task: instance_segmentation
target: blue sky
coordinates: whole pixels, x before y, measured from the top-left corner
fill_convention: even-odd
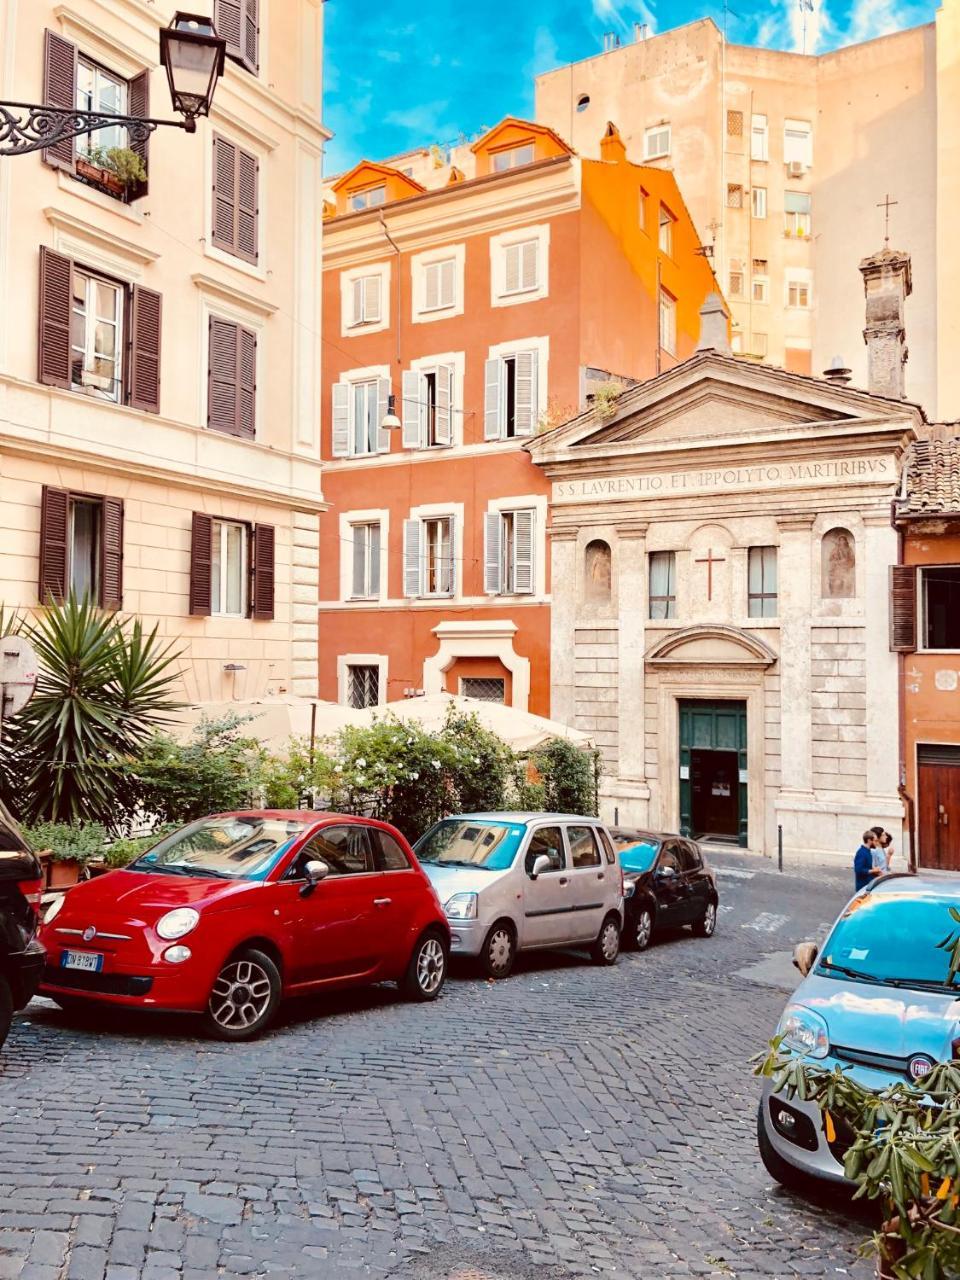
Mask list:
[[[534,75],[598,52],[604,31],[618,31],[626,39],[635,21],[646,22],[654,33],[707,15],[721,22],[723,0],[591,0],[484,0],[420,0],[412,4],[389,0],[371,4],[358,0],[330,0],[326,5],[326,123],[336,134],[327,151],[326,173],[336,174],[363,158],[380,159],[418,146],[456,141],[461,133],[471,137],[508,114],[532,115]],[[808,16],[808,51],[821,50],[883,34],[932,19],[936,0],[813,0],[815,12]],[[799,50],[800,24],[798,0],[729,0],[728,35],[731,41]]]

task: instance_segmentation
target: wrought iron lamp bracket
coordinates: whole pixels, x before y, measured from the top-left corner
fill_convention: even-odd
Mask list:
[[[196,132],[196,116],[187,115],[183,120],[162,120],[84,111],[66,111],[48,106],[11,102],[0,102],[0,156],[14,156],[54,147],[61,142],[116,125],[125,127],[130,145],[142,142],[160,126],[178,127],[190,132]]]

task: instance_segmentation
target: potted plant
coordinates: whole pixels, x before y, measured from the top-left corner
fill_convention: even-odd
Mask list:
[[[176,829],[175,824],[166,824],[149,834],[135,837],[131,836],[122,837],[111,842],[102,852],[102,856],[94,858],[85,864],[85,870],[88,876],[92,878],[126,866],[159,841],[169,832]]]
[[[877,1280],[943,1280],[960,1275],[960,1060],[939,1064],[918,1082],[900,1081],[877,1093],[866,1089],[838,1067],[828,1070],[800,1057],[780,1053],[780,1041],[775,1039],[756,1073],[769,1078],[777,1092],[817,1103],[824,1114],[824,1123],[835,1132],[842,1127],[851,1137],[843,1160],[845,1176],[857,1185],[854,1198],[870,1198],[883,1204],[884,1220],[868,1248],[875,1255]]]
[[[46,887],[52,890],[68,888],[77,883],[87,864],[102,852],[109,839],[106,829],[97,822],[78,824],[51,822],[38,824],[28,829],[29,837],[36,848],[45,874]]]
[[[128,199],[132,188],[146,181],[147,173],[141,156],[128,147],[106,148],[93,146],[78,154],[76,160],[77,173],[92,184],[121,199]]]

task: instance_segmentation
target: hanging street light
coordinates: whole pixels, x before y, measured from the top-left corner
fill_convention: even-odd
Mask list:
[[[224,70],[226,41],[218,35],[209,17],[177,12],[169,26],[160,30],[160,61],[166,71],[173,108],[183,119],[168,120],[79,110],[66,110],[45,105],[0,101],[0,156],[15,156],[53,147],[63,141],[116,125],[126,128],[130,142],[141,142],[159,126],[173,126],[195,133],[197,118],[209,114],[217,82]]]

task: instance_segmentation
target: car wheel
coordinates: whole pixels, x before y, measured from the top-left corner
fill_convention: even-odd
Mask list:
[[[757,1115],[757,1138],[759,1151],[763,1165],[767,1171],[780,1185],[791,1190],[805,1190],[810,1184],[810,1180],[807,1176],[784,1159],[775,1149],[766,1130],[764,1115],[764,1101],[760,1102]]]
[[[6,1039],[12,1023],[13,1013],[13,1004],[12,995],[9,985],[5,979],[0,978],[0,1048]]]
[[[516,938],[512,925],[506,921],[500,921],[493,925],[487,935],[480,958],[481,967],[486,976],[496,979],[503,979],[508,977],[514,965],[516,956]]]
[[[717,903],[711,900],[708,904],[703,917],[692,924],[692,931],[696,936],[708,938],[712,937],[716,930],[717,916]]]
[[[251,1040],[266,1029],[275,1014],[281,995],[281,977],[275,962],[266,954],[254,948],[247,948],[226,960],[213,985],[204,1017],[205,1029],[214,1037],[229,1041]]]
[[[447,969],[447,954],[441,934],[432,930],[421,937],[415,947],[406,971],[399,984],[401,992],[407,999],[423,1002],[433,1001],[439,996],[445,981]]]
[[[610,915],[604,920],[599,933],[591,949],[591,959],[595,964],[610,966],[617,962],[620,950],[620,921],[616,916]]]
[[[641,907],[633,916],[631,924],[631,940],[636,949],[640,951],[646,950],[652,941],[654,926],[654,919],[652,911],[647,907]]]

